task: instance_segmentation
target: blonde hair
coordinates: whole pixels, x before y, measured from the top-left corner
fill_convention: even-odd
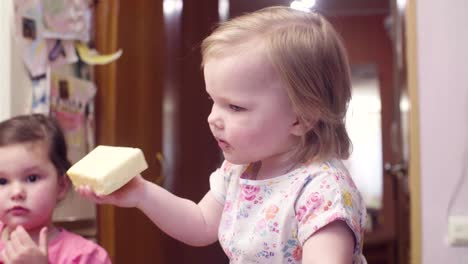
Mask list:
[[[349,65],[345,49],[340,38],[329,22],[317,13],[297,11],[287,7],[269,7],[241,16],[220,24],[202,43],[202,66],[206,63],[207,59],[218,56],[223,56],[247,48],[250,40],[260,40],[265,47],[265,54],[283,81],[293,108],[302,124],[312,123],[312,127],[303,137],[301,147],[296,155],[303,161],[312,159],[317,160],[323,160],[333,158],[347,159],[350,154],[351,143],[345,127],[345,117],[351,94],[349,71]]]

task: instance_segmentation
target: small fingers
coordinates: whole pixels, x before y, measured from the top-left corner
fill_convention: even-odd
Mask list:
[[[29,235],[24,229],[22,226],[18,226],[10,235],[10,239],[7,244],[7,249],[8,257],[13,260],[14,259],[28,248],[35,247],[36,245]]]
[[[88,186],[82,185],[84,186],[79,186],[75,188],[75,191],[81,195],[82,196],[96,203],[100,203],[98,204],[104,203],[104,201],[103,197],[98,195]]]
[[[9,240],[8,244],[7,242],[2,253],[2,257],[5,264],[8,264],[12,262],[13,257],[15,253],[14,249],[12,245]]]
[[[48,242],[47,231],[48,231],[47,227],[43,227],[40,232],[39,241],[39,247],[42,253],[47,256],[48,252]]]
[[[22,226],[19,226],[12,232],[11,237],[11,241],[15,242],[17,246],[18,245],[26,245],[28,246],[35,245],[34,241],[32,239],[26,231]]]
[[[19,241],[22,243],[27,243],[34,242],[27,232],[26,231],[23,226],[17,226],[16,229],[11,232],[11,237],[12,241],[14,239]]]
[[[6,248],[6,246],[0,253],[0,263],[4,263],[7,264],[11,261],[10,260],[8,256],[8,254]]]
[[[90,187],[86,185],[83,185],[75,187],[75,191],[81,195],[85,197],[92,196],[92,192],[93,193]]]

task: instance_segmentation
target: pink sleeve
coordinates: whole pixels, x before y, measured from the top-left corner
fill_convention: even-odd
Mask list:
[[[89,252],[81,254],[75,257],[72,261],[73,264],[112,264],[108,255],[103,249],[96,245],[95,249]]]

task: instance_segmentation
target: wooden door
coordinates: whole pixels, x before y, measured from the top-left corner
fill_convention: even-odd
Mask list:
[[[118,49],[123,49],[123,55],[119,60],[109,65],[96,67],[96,80],[98,90],[96,100],[97,144],[138,147],[142,149],[149,164],[148,170],[143,173],[143,177],[155,182],[160,174],[160,166],[156,159],[156,154],[162,150],[162,97],[163,75],[163,28],[162,5],[159,1],[146,0],[132,1],[109,0],[97,2],[95,15],[96,20],[95,37],[97,50],[102,53],[109,53],[114,52]],[[142,213],[135,209],[119,208],[111,206],[98,206],[98,240],[107,250],[116,264],[139,263],[164,263],[161,245],[161,233]]]
[[[168,106],[164,111],[164,143],[163,150],[166,160],[164,171],[165,179],[164,187],[179,196],[198,202],[209,189],[209,176],[220,164],[221,160],[218,146],[212,136],[206,119],[211,109],[211,104],[205,91],[201,62],[200,44],[205,37],[209,35],[214,25],[219,21],[218,10],[218,0],[191,1],[191,0],[177,2],[184,4],[178,8],[170,8],[170,12],[165,12],[165,34],[166,41],[165,56],[165,67],[164,104]],[[164,237],[165,253],[169,258],[171,263],[229,263],[218,242],[207,247],[196,248],[185,245],[168,237]]]

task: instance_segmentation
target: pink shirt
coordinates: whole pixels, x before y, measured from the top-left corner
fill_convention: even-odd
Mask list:
[[[107,252],[101,247],[95,243],[76,234],[67,231],[61,228],[59,235],[53,240],[49,242],[49,264],[56,264],[110,264],[111,262]],[[0,239],[0,253],[3,249],[5,245]],[[0,234],[3,229],[3,225],[0,222]]]

